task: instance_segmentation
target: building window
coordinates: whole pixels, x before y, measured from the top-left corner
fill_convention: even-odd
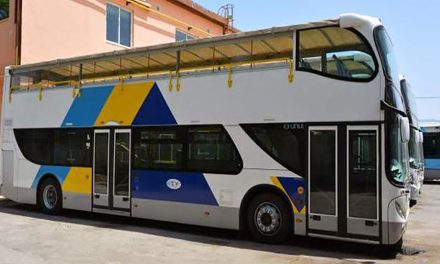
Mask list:
[[[16,138],[21,151],[27,160],[40,165],[76,166],[82,166],[87,167],[91,166],[91,129],[17,129],[19,130],[14,130]]]
[[[196,38],[184,32],[177,30],[176,31],[176,41],[178,42],[192,40]]]
[[[0,0],[0,20],[1,20],[5,19],[9,17],[9,0]]]
[[[111,4],[107,4],[107,30],[106,37],[107,41],[119,44],[127,47],[131,47],[132,23],[131,13],[117,6]]]

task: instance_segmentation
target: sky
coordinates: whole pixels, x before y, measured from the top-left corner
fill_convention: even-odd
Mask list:
[[[414,93],[418,99],[419,116],[421,120],[434,119],[440,120],[440,81],[434,77],[440,76],[440,0],[337,0],[333,1],[327,0],[274,0],[270,1],[260,0],[194,0],[200,4],[216,12],[221,6],[232,3],[235,7],[234,12],[235,19],[234,26],[243,31],[247,31],[286,25],[291,25],[306,22],[332,18],[337,18],[340,14],[353,12],[380,17],[393,41],[398,62],[399,72],[405,75],[411,84]]]

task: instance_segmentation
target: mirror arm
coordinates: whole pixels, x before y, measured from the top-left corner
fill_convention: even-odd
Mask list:
[[[387,109],[398,113],[404,117],[407,117],[407,114],[404,112],[398,109],[382,100],[381,101],[381,110],[383,110]]]

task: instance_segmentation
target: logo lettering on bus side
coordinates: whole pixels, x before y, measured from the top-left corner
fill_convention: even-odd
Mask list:
[[[169,189],[176,190],[180,189],[182,185],[180,181],[176,179],[169,179],[166,183],[166,184]]]
[[[283,128],[286,130],[291,130],[304,129],[304,124],[300,123],[287,123],[283,125]]]

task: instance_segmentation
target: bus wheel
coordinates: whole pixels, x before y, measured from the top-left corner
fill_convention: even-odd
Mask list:
[[[57,214],[61,211],[62,207],[62,194],[61,189],[57,181],[52,178],[47,178],[40,186],[38,192],[38,196],[39,206],[42,211],[47,214],[53,215]]]
[[[247,212],[247,225],[250,235],[257,241],[268,243],[281,243],[286,241],[290,234],[291,216],[289,209],[284,200],[278,195],[270,193],[263,193],[256,196],[250,201]]]
[[[403,239],[401,238],[397,243],[393,245],[383,246],[382,247],[381,253],[381,257],[385,259],[395,259],[398,253],[401,252],[403,244]]]

